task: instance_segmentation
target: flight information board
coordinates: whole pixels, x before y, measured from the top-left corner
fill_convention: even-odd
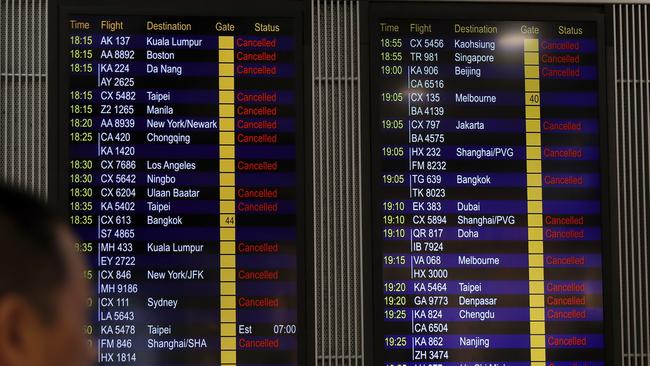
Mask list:
[[[302,365],[304,291],[303,274],[304,229],[302,148],[302,35],[299,17],[177,16],[117,15],[70,13],[60,19],[60,110],[58,127],[63,143],[60,178],[69,204],[70,220],[83,240],[76,245],[93,267],[84,273],[97,292],[89,301],[94,321],[86,329],[97,351],[97,361],[103,365]]]
[[[372,242],[374,273],[374,365],[603,365],[605,358],[603,278],[604,216],[603,139],[601,33],[598,21],[502,21],[427,17],[414,11],[404,18],[389,12],[379,13],[370,21],[371,79]]]

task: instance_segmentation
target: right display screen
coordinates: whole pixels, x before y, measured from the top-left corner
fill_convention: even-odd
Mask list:
[[[372,227],[374,314],[374,363],[393,366],[472,365],[536,366],[603,365],[605,361],[603,274],[605,201],[604,142],[600,26],[598,21],[498,21],[427,19],[419,15],[409,18],[388,17],[370,20],[371,75],[370,84],[371,111]]]

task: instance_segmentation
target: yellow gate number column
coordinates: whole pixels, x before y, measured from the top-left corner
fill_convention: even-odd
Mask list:
[[[219,61],[219,165],[220,223],[220,324],[221,365],[236,365],[237,324],[236,309],[236,266],[235,243],[235,155],[234,108],[234,36],[220,36],[218,40],[219,49],[218,53]]]
[[[528,228],[529,286],[530,324],[531,366],[546,366],[545,331],[544,287],[543,234],[542,173],[541,148],[541,126],[539,66],[539,40],[535,39],[524,39],[525,108],[526,128],[526,164],[527,186]]]

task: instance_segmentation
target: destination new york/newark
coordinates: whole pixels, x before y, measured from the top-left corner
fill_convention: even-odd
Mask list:
[[[218,129],[219,127],[218,121],[216,119],[208,120],[182,119],[170,119],[162,120],[150,119],[146,119],[146,128],[155,128],[184,129]]]

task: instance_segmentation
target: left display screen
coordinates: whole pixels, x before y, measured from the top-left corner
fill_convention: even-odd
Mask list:
[[[299,21],[293,18],[206,17],[71,14],[61,19],[58,129],[64,142],[57,173],[69,205],[69,218],[81,238],[76,247],[92,265],[84,274],[97,293],[87,300],[94,319],[85,329],[94,345],[100,365],[299,365],[304,290],[300,282],[304,244],[301,153],[300,138],[302,132]]]

